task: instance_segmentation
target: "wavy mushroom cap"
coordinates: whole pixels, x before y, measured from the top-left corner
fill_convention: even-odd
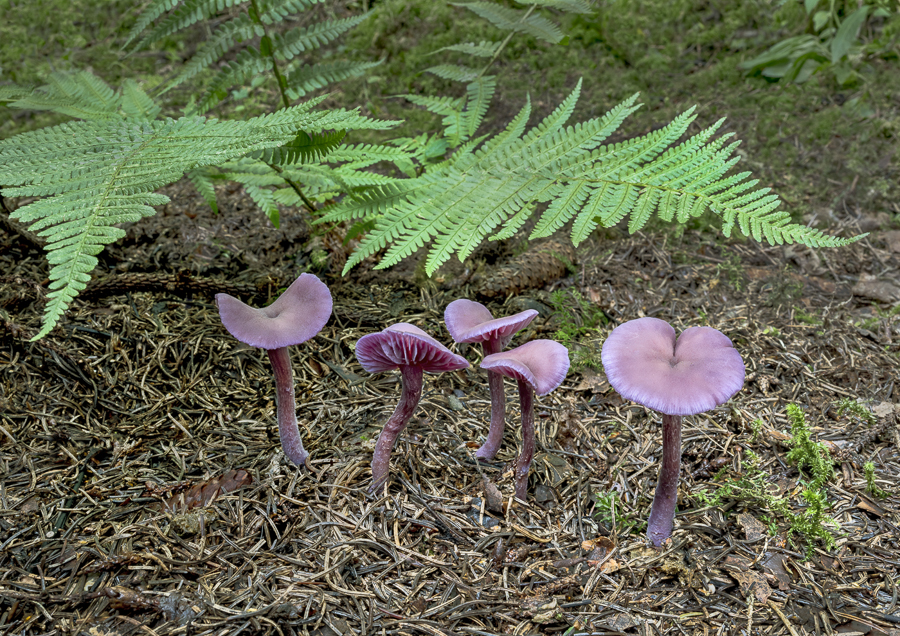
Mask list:
[[[326,324],[332,312],[332,298],[328,287],[313,274],[303,273],[293,282],[281,296],[265,308],[254,308],[228,294],[220,293],[215,296],[221,320],[227,331],[238,340],[252,346],[270,350],[302,343],[314,337]]]
[[[528,325],[539,313],[535,310],[527,310],[509,317],[494,319],[488,309],[480,303],[465,299],[459,299],[450,303],[445,310],[444,319],[448,330],[455,343],[471,343],[499,339],[501,343],[501,347],[505,347],[516,333]]]
[[[740,390],[744,384],[745,368],[740,355],[728,337],[719,331],[709,327],[691,327],[683,331],[677,339],[673,328],[666,322],[656,318],[646,317],[624,323],[614,329],[602,347],[601,359],[610,384],[623,397],[665,414],[686,416],[704,412],[724,403]]]
[[[550,340],[533,340],[514,349],[486,356],[481,363],[481,367],[511,378],[524,381],[531,386],[537,395],[546,395],[559,386],[565,378],[570,365],[567,348],[560,343]]]
[[[418,366],[427,372],[436,373],[467,368],[470,364],[463,357],[455,354],[419,328],[407,323],[397,323],[380,332],[363,336],[357,343],[355,352],[358,360],[364,369],[372,374],[392,370],[404,366]]]

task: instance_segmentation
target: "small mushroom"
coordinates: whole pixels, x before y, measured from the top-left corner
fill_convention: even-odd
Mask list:
[[[447,306],[444,316],[446,326],[453,340],[458,343],[471,343],[480,342],[485,356],[501,352],[509,343],[516,333],[528,325],[539,313],[535,310],[527,310],[508,317],[495,319],[487,308],[480,303],[464,299],[459,299],[452,302]],[[486,442],[475,452],[476,459],[489,460],[494,458],[501,444],[505,425],[505,396],[501,374],[488,370],[488,379],[491,398],[491,420]]]
[[[406,427],[420,399],[423,382],[423,372],[436,373],[467,368],[470,364],[462,357],[455,354],[420,329],[408,323],[397,323],[380,332],[363,336],[356,344],[356,356],[362,367],[370,373],[378,373],[396,369],[400,370],[402,382],[401,397],[396,409],[386,423],[377,441],[372,462],[373,482],[368,492],[375,492],[387,481],[392,448],[400,432]]]
[[[682,416],[704,412],[724,403],[743,387],[745,369],[741,357],[727,336],[710,327],[689,327],[677,339],[673,328],[666,322],[656,318],[646,317],[624,323],[614,329],[602,347],[601,358],[609,382],[622,396],[661,413],[663,425],[663,452],[659,477],[648,523],[647,535],[654,546],[659,546],[672,535],[681,458],[681,434]]]
[[[304,465],[308,455],[302,444],[296,417],[293,378],[288,347],[312,339],[324,326],[332,313],[332,298],[328,287],[312,274],[302,273],[281,296],[265,308],[254,308],[227,294],[219,293],[215,297],[223,325],[232,336],[248,345],[266,349],[275,374],[277,415],[279,434],[285,455],[297,465]]]
[[[518,499],[526,502],[528,477],[535,448],[533,401],[533,393],[542,396],[548,394],[559,386],[565,378],[570,365],[567,348],[559,343],[549,340],[534,340],[511,350],[485,356],[480,367],[517,380],[519,392],[522,422],[523,447],[517,462],[515,472],[515,492]]]

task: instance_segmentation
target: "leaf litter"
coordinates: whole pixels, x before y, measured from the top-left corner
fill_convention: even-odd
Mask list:
[[[458,349],[474,363],[470,370],[427,379],[420,407],[394,450],[391,482],[378,496],[367,496],[372,445],[396,398],[398,377],[366,375],[352,353],[358,337],[404,319],[447,341],[442,309],[456,297],[473,297],[503,253],[479,252],[470,264],[481,276],[449,271],[443,279],[463,282],[449,290],[438,280],[418,286],[411,270],[375,276],[369,262],[347,280],[322,273],[335,294],[335,315],[320,335],[292,354],[302,435],[312,453],[309,470],[299,470],[282,456],[274,421],[274,391],[264,352],[238,344],[223,331],[210,294],[219,284],[269,300],[306,266],[303,251],[287,249],[283,233],[261,231],[258,249],[224,233],[246,209],[223,205],[223,216],[171,218],[177,209],[129,231],[140,248],[112,247],[108,257],[118,272],[148,273],[123,286],[97,287],[49,337],[34,344],[47,270],[40,253],[21,236],[2,233],[0,298],[0,628],[15,634],[377,634],[727,634],[898,633],[898,532],[900,325],[891,312],[855,294],[840,264],[896,276],[898,260],[861,245],[821,254],[831,272],[784,270],[781,250],[743,242],[718,243],[699,233],[597,237],[568,264],[543,276],[529,271],[529,288],[488,303],[497,316],[530,305],[542,312],[524,338],[553,337],[565,317],[550,311],[549,292],[574,288],[613,321],[581,339],[579,365],[558,391],[536,402],[537,448],[527,505],[512,498],[519,405],[509,401],[507,437],[495,461],[478,465],[473,452],[487,431],[491,403],[474,347]],[[661,550],[650,549],[643,533],[656,478],[661,442],[656,415],[615,395],[591,355],[616,323],[646,315],[661,317],[677,328],[709,323],[732,338],[748,366],[746,387],[727,405],[685,421],[683,469],[675,534]],[[826,442],[838,471],[826,486],[833,549],[817,541],[808,549],[777,515],[757,503],[733,499],[706,506],[697,496],[743,474],[750,451],[757,456],[769,490],[802,512],[801,491],[807,478],[786,462],[787,403],[803,407],[815,440]],[[877,407],[874,426],[834,408],[843,397]],[[861,461],[874,461],[878,485],[891,495],[876,502],[866,495]],[[218,227],[216,240],[234,247],[224,255],[201,229],[205,223]],[[183,226],[198,248],[159,229]],[[165,279],[154,289],[154,271]]]

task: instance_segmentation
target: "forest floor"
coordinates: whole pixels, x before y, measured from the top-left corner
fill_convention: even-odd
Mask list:
[[[481,251],[471,263],[422,283],[414,265],[376,275],[368,262],[340,279],[340,243],[325,235],[309,239],[303,218],[285,213],[280,230],[257,222],[248,197],[223,189],[218,217],[183,182],[168,189],[174,203],[130,229],[102,258],[111,282],[86,289],[62,324],[42,341],[29,342],[39,323],[46,272],[43,254],[19,234],[0,232],[0,475],[0,633],[7,634],[511,634],[897,634],[900,533],[900,366],[900,248],[896,232],[879,232],[840,251],[773,248],[696,231],[597,235],[564,267],[535,272],[517,293],[484,300],[496,317],[535,307],[541,314],[515,342],[567,333],[576,365],[560,388],[537,402],[538,446],[525,503],[513,499],[511,471],[520,441],[518,402],[509,394],[507,435],[496,461],[478,466],[473,453],[487,432],[489,397],[476,346],[460,350],[474,365],[467,371],[428,377],[421,405],[392,453],[392,478],[383,494],[368,496],[373,441],[396,402],[400,379],[394,374],[370,376],[354,360],[356,339],[400,320],[414,323],[449,345],[442,310],[453,298],[479,298],[505,264],[537,260],[540,243],[517,255],[517,245]],[[597,364],[599,346],[614,325],[646,314],[666,319],[678,330],[705,323],[729,335],[748,366],[745,388],[723,407],[685,420],[683,468],[675,533],[659,551],[643,535],[662,448],[659,416],[617,396]],[[210,293],[227,290],[262,305],[303,270],[310,252],[325,247],[331,258],[318,273],[333,289],[334,316],[319,336],[292,350],[301,431],[311,455],[308,469],[298,469],[282,455],[274,421],[274,386],[265,353],[238,343],[223,329]],[[803,409],[813,438],[826,444],[837,471],[827,483],[824,515],[814,516],[802,495],[811,477],[786,461],[791,429],[784,409],[792,402]],[[874,462],[875,485],[890,494],[882,499],[867,490],[862,463]],[[486,482],[500,489],[502,501],[486,496]]]

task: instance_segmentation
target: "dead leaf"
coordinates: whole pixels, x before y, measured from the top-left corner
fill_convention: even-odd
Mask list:
[[[253,482],[252,476],[244,469],[234,469],[228,471],[219,477],[195,485],[186,491],[169,498],[162,504],[167,511],[183,511],[206,506],[210,504],[216,496],[234,491]]]
[[[487,477],[483,477],[483,488],[485,496],[485,508],[489,511],[498,514],[504,514],[503,505],[504,501],[501,493],[497,486],[492,483]]]
[[[879,505],[864,495],[860,495],[856,507],[860,509],[880,517],[884,516],[885,510]]]
[[[729,570],[729,574],[738,582],[742,591],[746,595],[752,592],[758,603],[766,603],[772,591],[764,575],[758,572],[752,570],[738,571],[733,571]]]
[[[770,574],[777,580],[779,590],[785,591],[789,589],[792,579],[790,575],[785,568],[784,565],[787,559],[783,554],[777,553],[770,553],[762,565],[763,569]]]
[[[766,526],[750,514],[744,513],[740,513],[737,518],[744,530],[747,541],[754,542],[766,536],[767,531]]]

